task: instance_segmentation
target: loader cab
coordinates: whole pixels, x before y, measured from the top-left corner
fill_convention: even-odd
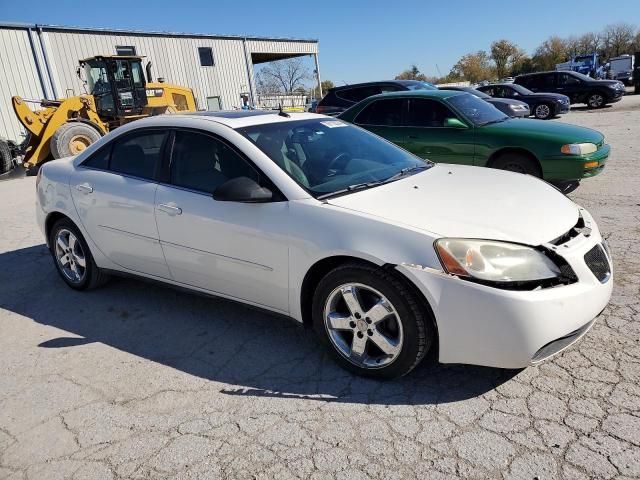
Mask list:
[[[146,84],[142,66],[141,57],[131,56],[96,56],[81,61],[80,64],[84,71],[89,93],[94,96],[97,112],[100,117],[109,121],[116,121],[128,117],[141,115],[147,103],[145,84]]]

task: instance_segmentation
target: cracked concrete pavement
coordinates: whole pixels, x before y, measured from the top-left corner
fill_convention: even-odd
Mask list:
[[[570,196],[593,213],[610,244],[617,268],[613,301],[583,340],[557,358],[519,372],[468,366],[422,365],[404,379],[384,384],[351,376],[330,361],[312,334],[285,320],[229,302],[201,297],[138,281],[117,278],[101,289],[87,293],[72,292],[58,277],[34,220],[34,178],[18,178],[0,183],[0,478],[21,479],[187,479],[228,478],[399,479],[404,478],[615,479],[640,478],[640,179],[638,170],[640,95],[599,111],[575,110],[561,120],[603,130],[614,151],[604,174],[586,181]]]

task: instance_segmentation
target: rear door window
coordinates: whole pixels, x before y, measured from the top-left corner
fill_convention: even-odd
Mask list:
[[[381,99],[373,102],[363,109],[357,116],[354,121],[356,124],[374,126],[402,126],[403,111],[407,102],[403,99]]]
[[[154,179],[160,167],[162,149],[166,136],[166,132],[152,131],[146,131],[128,136],[121,140],[116,140],[112,148],[109,165],[109,169],[114,172],[149,179]]]

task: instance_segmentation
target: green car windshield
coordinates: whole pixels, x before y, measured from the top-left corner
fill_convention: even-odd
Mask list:
[[[501,122],[510,118],[489,103],[471,94],[462,94],[447,98],[447,102],[451,105],[465,117],[475,125],[478,126]]]
[[[365,130],[336,119],[320,119],[279,122],[251,126],[237,129],[299,184],[309,191],[314,197],[324,198],[333,194],[341,194],[360,189],[372,187],[430,167],[432,163],[416,156]]]

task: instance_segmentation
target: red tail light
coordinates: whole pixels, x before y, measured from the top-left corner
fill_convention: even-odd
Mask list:
[[[316,112],[314,113],[320,114],[324,113],[326,109],[326,108],[320,105],[317,105],[316,108]]]

